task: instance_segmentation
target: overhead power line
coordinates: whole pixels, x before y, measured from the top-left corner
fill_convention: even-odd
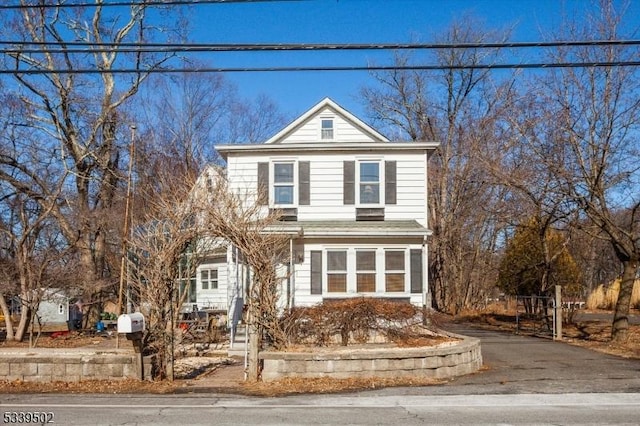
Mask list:
[[[384,50],[429,50],[452,49],[509,49],[595,46],[593,47],[634,46],[640,45],[640,40],[633,39],[629,40],[591,40],[532,42],[461,43],[345,43],[341,44],[323,43],[232,44],[192,43],[102,43],[80,42],[52,42],[0,41],[0,45],[12,47],[0,50],[3,54],[40,53],[92,53],[116,50],[123,53],[182,52],[244,52],[267,51],[321,51]]]
[[[160,6],[183,5],[213,4],[236,3],[258,3],[281,2],[301,2],[309,0],[141,0],[137,1],[125,0],[115,0],[111,1],[107,0],[107,2],[100,4],[101,7],[144,6]],[[0,10],[5,9],[12,9],[16,10],[21,9],[54,8],[67,8],[90,7],[98,6],[97,2],[84,1],[79,2],[58,4],[42,4],[24,5],[20,4],[0,5]]]
[[[145,69],[122,68],[109,70],[101,69],[54,69],[50,70],[40,69],[18,70],[0,70],[0,74],[28,74],[32,75],[45,74],[104,74],[108,73],[117,74],[152,73],[200,73],[209,72],[232,73],[259,72],[306,72],[321,71],[325,72],[336,71],[407,71],[413,70],[422,71],[446,70],[483,69],[534,69],[606,67],[629,67],[640,66],[640,61],[616,61],[614,62],[583,62],[549,63],[511,64],[442,65],[380,66],[339,66],[329,67],[325,66],[275,67],[215,67],[193,68],[160,68],[144,70]]]

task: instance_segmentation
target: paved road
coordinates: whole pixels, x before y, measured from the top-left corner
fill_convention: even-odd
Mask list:
[[[45,412],[50,414],[52,423],[63,425],[307,425],[334,425],[338,424],[361,425],[422,425],[427,424],[450,425],[504,424],[523,425],[533,424],[574,425],[637,425],[640,408],[639,394],[572,394],[550,395],[533,394],[509,395],[469,395],[465,396],[401,395],[378,396],[357,394],[300,396],[283,398],[252,398],[199,394],[195,395],[146,396],[31,395],[3,398],[0,407],[10,420],[13,413]]]

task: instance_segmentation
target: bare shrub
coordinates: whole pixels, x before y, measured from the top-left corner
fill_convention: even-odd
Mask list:
[[[287,336],[288,344],[312,344],[320,346],[325,346],[336,341],[345,347],[351,343],[365,343],[380,335],[384,336],[387,340],[397,341],[417,334],[413,327],[421,322],[420,311],[414,306],[409,303],[382,299],[366,298],[355,298],[328,301],[312,307],[293,308],[281,318],[282,328]]]

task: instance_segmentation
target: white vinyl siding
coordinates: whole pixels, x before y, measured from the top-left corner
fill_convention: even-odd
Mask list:
[[[228,275],[228,268],[227,263],[210,263],[200,265],[197,269],[197,277],[198,279],[196,303],[199,309],[217,309],[226,310],[228,307],[227,295]],[[213,275],[210,272],[216,271]]]
[[[362,157],[353,153],[331,153],[299,155],[295,161],[310,161],[310,205],[298,206],[298,220],[354,220],[354,205],[343,205],[343,178],[342,173],[343,161],[360,161]],[[422,153],[409,153],[393,154],[380,155],[381,161],[388,160],[396,161],[397,167],[396,185],[397,199],[396,204],[385,205],[385,220],[415,220],[426,226],[427,206],[425,201],[426,193],[426,155]],[[228,172],[230,188],[241,196],[249,204],[254,201],[257,187],[257,162],[284,161],[277,158],[273,159],[267,156],[245,155],[228,158]],[[380,189],[382,197],[383,185]],[[381,174],[381,180],[385,175]]]
[[[322,121],[330,117],[333,121],[333,138],[324,140],[328,142],[335,140],[342,142],[372,142],[375,140],[370,136],[339,115],[337,115],[331,108],[326,108],[313,118],[299,127],[283,138],[280,142],[284,144],[290,143],[313,142],[322,141],[321,137],[322,129]]]
[[[270,205],[260,206],[265,216],[274,207],[295,211],[297,222],[290,226],[305,228],[304,221],[355,222],[356,213],[366,209],[384,211],[384,221],[416,221],[427,228],[427,150],[436,147],[428,144],[389,143],[383,136],[329,103],[295,121],[260,147],[227,147],[222,150],[227,163],[226,171],[230,189],[249,206],[255,205],[258,183],[258,169],[262,169],[262,180],[268,183]],[[284,290],[279,306],[286,306],[285,301],[298,306],[310,306],[328,298],[368,296],[406,298],[417,304],[428,303],[427,295],[419,289],[428,289],[425,257],[421,276],[415,279],[416,291],[411,293],[412,285],[411,250],[426,252],[422,235],[411,237],[373,233],[363,238],[338,235],[333,237],[319,235],[317,227],[314,232],[304,235],[304,260],[293,265],[290,283],[295,288],[292,296]],[[218,289],[203,289],[199,281],[198,305],[218,304],[227,305],[236,288],[236,280],[248,286],[247,275],[237,274],[232,263],[223,266],[202,264],[202,268],[218,267]],[[377,183],[361,181],[359,163],[378,162],[377,191],[378,203],[362,203],[360,198],[361,184]],[[353,184],[353,204],[344,204],[344,162],[355,165]],[[320,265],[313,272],[316,279],[321,268],[321,278],[311,290],[311,250]],[[284,174],[274,173],[274,165],[279,163],[293,164],[293,170]],[[274,187],[282,186],[279,195],[289,194],[276,205]],[[343,224],[330,231],[345,229]],[[269,165],[267,179],[264,163]],[[333,130],[333,138],[329,138],[329,128]],[[386,172],[389,165],[395,173]],[[288,288],[283,280],[283,290]],[[328,119],[334,120],[329,127]]]

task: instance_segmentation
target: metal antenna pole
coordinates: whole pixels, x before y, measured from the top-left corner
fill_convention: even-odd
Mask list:
[[[131,133],[131,138],[129,148],[129,161],[127,185],[123,231],[122,244],[122,253],[120,271],[120,280],[119,284],[117,313],[121,315],[122,311],[123,293],[125,274],[126,254],[128,233],[129,231],[130,201],[131,197],[132,171],[134,160],[134,146],[136,126],[134,125],[130,125]]]

